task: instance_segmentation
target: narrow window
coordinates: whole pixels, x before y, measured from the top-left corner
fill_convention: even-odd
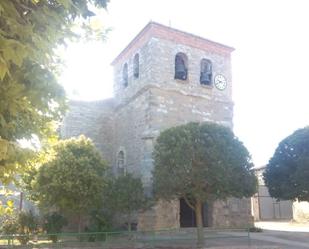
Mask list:
[[[134,78],[139,78],[139,54],[137,54],[134,56],[133,65],[133,72]]]
[[[128,67],[127,63],[125,63],[123,69],[123,86],[126,87],[128,86]]]
[[[187,78],[188,69],[187,68],[187,56],[183,53],[177,53],[175,57],[175,79],[186,80]]]
[[[125,156],[123,151],[121,151],[118,153],[117,162],[117,170],[119,175],[125,175],[126,171],[125,173]]]
[[[202,59],[201,61],[200,76],[200,84],[205,85],[211,85],[212,77],[212,65],[211,61],[206,59]]]

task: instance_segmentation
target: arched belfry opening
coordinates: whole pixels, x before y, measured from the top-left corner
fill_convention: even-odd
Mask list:
[[[205,85],[211,85],[212,79],[212,64],[210,60],[206,59],[202,59],[201,61],[200,68],[200,84]]]
[[[176,79],[183,80],[187,80],[188,68],[188,61],[187,56],[183,53],[177,53],[175,57],[175,74],[174,78]]]

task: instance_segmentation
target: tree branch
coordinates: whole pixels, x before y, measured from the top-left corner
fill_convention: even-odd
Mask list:
[[[185,201],[190,208],[195,211],[195,208],[191,202],[190,204],[190,201],[185,197],[183,197]]]

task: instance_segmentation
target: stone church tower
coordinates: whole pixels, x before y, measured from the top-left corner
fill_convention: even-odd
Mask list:
[[[90,102],[73,101],[70,105],[70,110],[65,119],[61,131],[63,137],[68,137],[84,134],[92,139],[103,155],[109,162],[115,175],[130,172],[142,179],[146,192],[151,193],[152,177],[151,173],[153,168],[152,153],[155,140],[161,131],[170,127],[194,121],[200,122],[207,121],[215,122],[232,128],[233,124],[232,80],[231,71],[231,54],[233,48],[181,31],[156,23],[150,22],[128,45],[115,59],[112,63],[114,67],[114,98],[102,101]],[[194,226],[194,214],[182,200],[168,203],[160,202],[151,210],[138,215],[137,221],[139,229],[158,229],[185,226]],[[232,199],[207,204],[204,209],[204,215],[205,225],[220,227],[235,226],[242,226],[251,222],[250,207],[250,201],[246,199]]]

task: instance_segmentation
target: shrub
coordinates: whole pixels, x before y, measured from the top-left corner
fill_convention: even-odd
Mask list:
[[[66,225],[67,225],[67,221],[65,217],[64,217],[60,214],[56,212],[51,213],[53,214],[47,214],[44,218],[44,220],[43,229],[49,234],[48,239],[52,240],[54,243],[58,241],[58,236],[57,234],[61,232],[63,227]]]
[[[30,235],[36,233],[38,226],[38,219],[31,210],[27,212],[21,212],[18,214],[14,213],[6,218],[1,227],[1,229],[2,233],[10,235],[14,234],[18,234],[17,238],[22,245],[23,245],[27,244],[30,238]]]
[[[95,210],[91,212],[89,223],[89,226],[85,227],[85,232],[90,233],[95,233],[93,234],[88,234],[86,240],[90,242],[97,241],[104,241],[106,238],[105,234],[99,232],[109,231],[112,227],[112,215],[111,213],[106,211],[107,210]]]
[[[1,226],[1,231],[2,233],[7,235],[16,234],[18,231],[19,226],[18,225],[18,217],[15,215],[9,215],[11,216],[6,216],[6,220],[5,218]]]
[[[18,216],[18,227],[19,225],[18,232],[19,236],[18,237],[19,242],[23,245],[27,244],[30,239],[30,235],[36,233],[38,226],[38,217],[34,215],[34,214],[31,210],[27,212],[20,212]]]
[[[249,232],[263,232],[263,229],[258,227],[252,226],[254,227],[250,227],[249,230]]]

